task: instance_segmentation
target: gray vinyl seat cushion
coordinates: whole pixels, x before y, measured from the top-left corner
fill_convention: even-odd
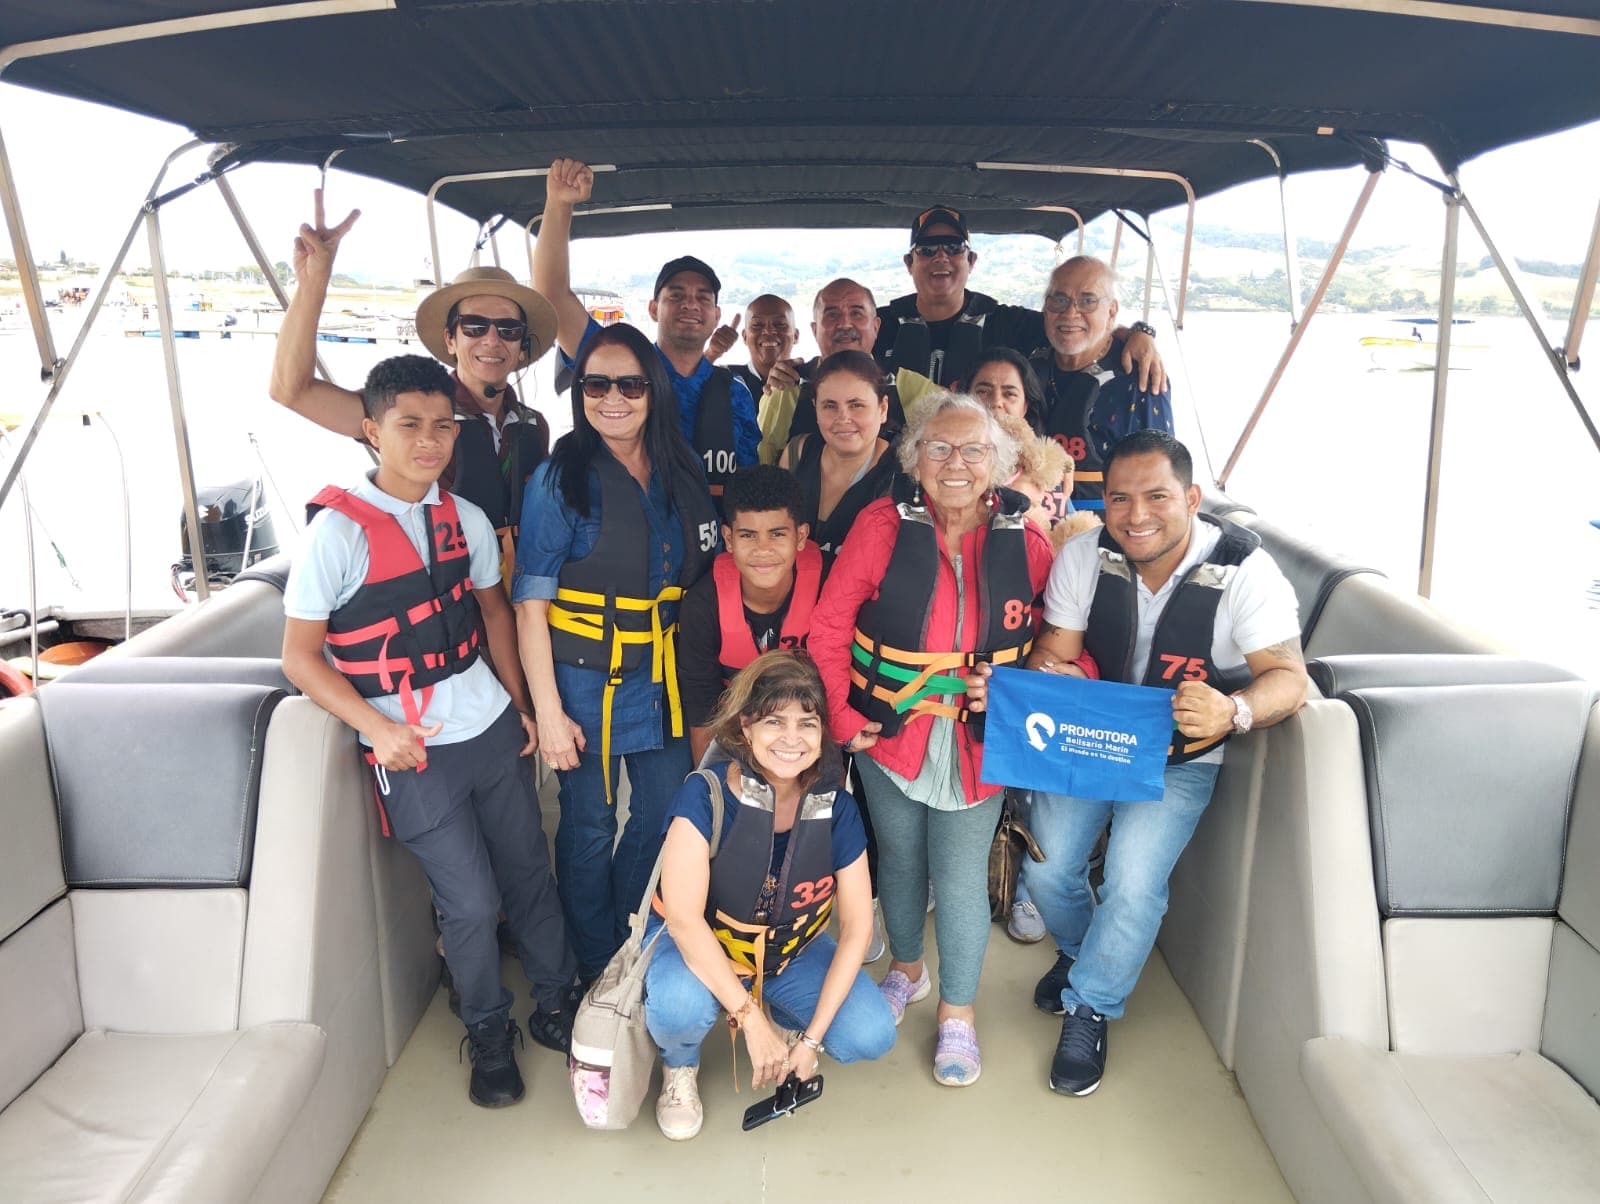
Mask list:
[[[310,1093],[323,1065],[326,1036],[311,1023],[277,1022],[242,1031],[175,1035],[86,1031],[0,1118],[0,1180],[8,1199],[31,1204],[83,1204],[90,1201],[240,1201],[249,1199]]]
[[[298,692],[285,676],[279,658],[230,656],[100,656],[86,662],[51,685],[96,684],[166,684],[213,683],[269,686],[291,694]]]

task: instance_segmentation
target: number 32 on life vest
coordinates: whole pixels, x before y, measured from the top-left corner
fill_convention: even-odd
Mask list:
[[[823,902],[834,892],[834,877],[829,875],[812,882],[798,882],[793,888],[795,906],[805,908]]]

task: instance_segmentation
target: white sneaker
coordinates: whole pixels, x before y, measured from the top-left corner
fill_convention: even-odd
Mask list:
[[[703,1107],[698,1093],[697,1080],[698,1065],[664,1068],[662,1088],[656,1104],[656,1117],[661,1133],[670,1140],[683,1141],[694,1138],[701,1130],[703,1123]]]
[[[1041,941],[1046,934],[1046,928],[1037,907],[1030,901],[1018,900],[1013,905],[1010,911],[1007,927],[1008,934],[1016,941],[1029,944]]]
[[[875,898],[873,902],[873,929],[871,938],[863,960],[863,964],[875,963],[883,958],[886,952],[885,930],[879,901]]]

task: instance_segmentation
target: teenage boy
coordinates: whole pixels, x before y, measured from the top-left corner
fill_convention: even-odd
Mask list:
[[[808,542],[809,526],[798,520],[805,504],[799,481],[783,469],[762,465],[740,469],[730,478],[724,494],[723,552],[714,561],[713,570],[687,591],[680,610],[677,656],[681,701],[690,725],[691,752],[697,763],[712,740],[711,717],[731,677],[761,653],[777,648],[804,648],[809,635],[810,620],[821,583],[821,555],[816,545]]]
[[[570,1040],[574,962],[568,948],[527,755],[536,749],[536,729],[515,645],[511,611],[499,584],[499,545],[483,510],[437,486],[457,440],[451,377],[436,360],[400,355],[373,367],[363,393],[363,433],[380,458],[378,468],[348,491],[331,486],[319,493],[285,591],[284,670],[302,692],[357,731],[373,769],[382,824],[418,856],[428,877],[473,1061],[468,1096],[479,1106],[498,1107],[518,1101],[525,1092],[511,1046],[521,1030],[509,1014],[513,996],[501,983],[496,927],[502,908],[536,1000],[528,1027],[535,1040],[564,1052]]]

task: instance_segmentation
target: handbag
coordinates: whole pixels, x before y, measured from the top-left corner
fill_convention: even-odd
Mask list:
[[[630,918],[628,937],[578,1005],[574,1018],[569,1059],[569,1080],[581,1120],[590,1129],[615,1130],[625,1129],[635,1118],[647,1093],[658,1051],[645,1023],[644,981],[655,942],[663,929],[657,929],[647,944],[643,936],[661,873],[663,854],[659,854],[638,909]],[[696,770],[708,782],[712,815],[710,857],[716,856],[722,832],[724,803],[720,774],[710,770]]]
[[[1036,862],[1043,862],[1047,859],[1020,816],[1018,806],[1012,791],[1007,789],[1000,818],[989,852],[988,867],[988,889],[992,921],[1003,921],[1008,918],[1013,904],[1024,851]]]

